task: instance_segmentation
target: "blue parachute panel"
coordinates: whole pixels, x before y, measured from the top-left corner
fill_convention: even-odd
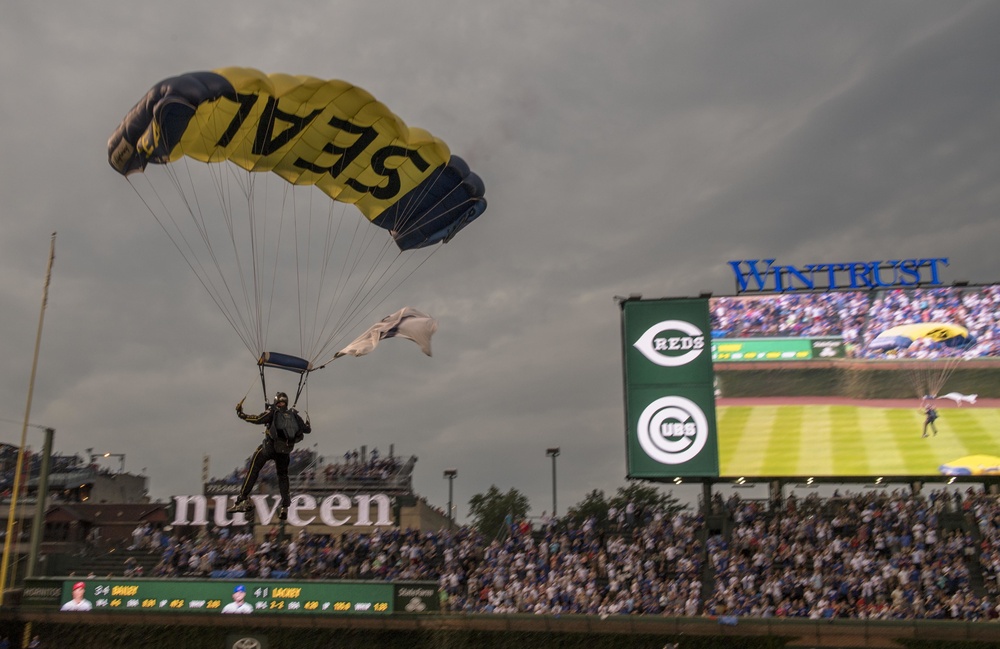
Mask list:
[[[259,358],[258,365],[265,367],[270,367],[290,371],[301,374],[313,371],[313,365],[308,361],[302,358],[286,354],[271,352],[266,352]]]
[[[376,225],[389,230],[400,250],[416,249],[448,241],[459,231],[481,215],[486,210],[485,187],[481,178],[471,170],[466,162],[458,156],[452,155],[448,164],[430,176],[373,220]]]

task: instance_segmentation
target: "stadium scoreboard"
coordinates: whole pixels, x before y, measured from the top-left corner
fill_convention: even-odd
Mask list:
[[[830,265],[830,290],[767,292],[766,274],[779,289],[813,275],[802,269],[774,265],[771,260],[737,265],[745,273],[740,295],[643,299],[639,294],[620,299],[625,413],[626,476],[666,482],[680,478],[735,479],[861,479],[891,477],[995,477],[1000,461],[1000,284],[943,286],[936,273],[945,260],[933,259],[910,263]],[[932,285],[915,285],[917,268],[933,275],[923,278]],[[851,280],[846,284],[832,281],[842,269]],[[938,433],[929,435],[930,406]],[[865,277],[881,283],[854,286]]]
[[[84,578],[83,599],[89,603],[91,611],[118,612],[159,612],[220,614],[238,590],[242,592],[242,598],[254,613],[336,615],[363,615],[370,616],[433,612],[439,610],[438,589],[436,582],[383,582],[208,579],[109,578]],[[74,586],[82,582],[77,579],[35,579],[26,581],[23,605],[30,608],[60,609],[72,602]]]

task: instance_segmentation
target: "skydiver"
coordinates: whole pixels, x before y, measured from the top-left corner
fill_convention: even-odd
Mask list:
[[[938,417],[938,413],[931,402],[927,401],[925,404],[923,410],[925,418],[922,437],[928,437],[927,430],[929,426],[933,431],[935,437],[938,433],[935,422]]]
[[[265,439],[257,448],[252,456],[247,474],[235,503],[227,512],[252,512],[253,506],[249,498],[259,474],[264,465],[269,459],[274,461],[277,474],[281,501],[278,517],[281,521],[286,521],[290,501],[288,469],[290,461],[290,454],[296,443],[302,440],[303,435],[311,433],[311,425],[307,415],[304,419],[294,408],[289,408],[287,394],[278,391],[272,404],[266,406],[265,411],[257,415],[248,415],[244,413],[242,399],[236,406],[237,415],[243,420],[253,424],[265,425]]]

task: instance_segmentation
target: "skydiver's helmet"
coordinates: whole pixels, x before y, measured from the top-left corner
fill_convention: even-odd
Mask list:
[[[274,399],[274,405],[278,407],[286,407],[288,404],[288,397],[286,393],[282,392],[277,392]]]

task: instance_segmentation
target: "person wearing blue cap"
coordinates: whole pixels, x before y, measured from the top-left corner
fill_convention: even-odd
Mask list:
[[[232,597],[233,601],[227,604],[221,611],[224,614],[248,614],[253,612],[253,607],[245,601],[246,591],[245,586],[241,584],[235,587]]]

